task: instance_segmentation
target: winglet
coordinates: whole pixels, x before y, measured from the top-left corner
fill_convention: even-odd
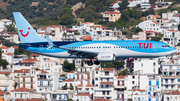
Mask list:
[[[92,39],[92,41],[96,41],[96,39],[90,30],[89,32]]]
[[[46,50],[47,50],[55,46],[53,43],[45,33],[45,36],[48,42],[49,46]]]

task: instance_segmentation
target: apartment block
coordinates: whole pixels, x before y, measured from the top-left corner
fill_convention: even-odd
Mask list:
[[[113,85],[114,87],[114,79],[115,69],[113,68],[97,68],[95,69],[94,80],[94,86],[95,84],[94,88],[94,92],[93,94],[94,98],[103,98],[111,100],[115,99],[114,98],[113,94],[114,90]]]

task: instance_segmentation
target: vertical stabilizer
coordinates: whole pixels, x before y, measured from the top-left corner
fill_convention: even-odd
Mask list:
[[[16,24],[16,25],[20,39],[21,43],[26,43],[41,42],[47,42],[47,39],[40,37],[32,27],[21,14],[20,12],[13,12],[14,17]]]

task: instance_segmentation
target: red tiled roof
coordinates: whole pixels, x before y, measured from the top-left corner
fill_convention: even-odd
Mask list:
[[[96,32],[100,32],[102,31],[98,31]]]
[[[129,91],[134,91],[145,92],[147,90],[143,89],[129,89]]]
[[[85,61],[90,61],[90,59],[82,59]],[[92,59],[92,61],[95,61],[95,59]]]
[[[121,75],[116,78],[118,79],[124,79],[126,77]]]
[[[152,33],[159,34],[159,32],[153,31],[145,31],[145,33]],[[144,32],[143,30],[142,32]]]
[[[39,54],[31,54],[31,56],[39,56]]]
[[[4,53],[7,55],[14,55],[11,53]]]
[[[134,1],[132,0],[127,0],[130,1]]]
[[[116,69],[112,68],[101,68],[101,71],[114,71]],[[99,68],[94,69],[97,70],[99,70]]]
[[[10,91],[12,92],[33,92],[33,90],[27,88],[21,87],[23,88],[20,88],[16,89]]]
[[[63,80],[66,82],[74,82],[74,79],[65,79],[67,80]]]
[[[29,59],[25,59],[19,62],[20,63],[34,63],[35,61],[39,61],[35,59],[27,58]]]
[[[180,53],[176,53],[173,55],[180,55]]]
[[[159,24],[159,23],[155,21],[151,21],[155,23],[155,24]]]
[[[40,28],[40,30],[46,30],[46,28]]]
[[[83,24],[89,24],[94,22],[83,22],[85,23],[80,23]]]
[[[111,11],[109,11],[104,13],[102,14],[120,14],[122,13]]]
[[[9,94],[9,92],[7,92],[0,90],[0,95]]]
[[[111,3],[113,4],[109,4],[112,6],[117,3]]]
[[[43,70],[37,70],[42,72],[40,73],[50,73],[48,72]]]
[[[14,70],[14,73],[30,73],[28,72],[32,69],[23,69],[19,70]]]
[[[17,101],[43,101],[43,99],[25,99],[27,100],[17,98],[17,99],[14,100]]]
[[[7,47],[3,45],[3,46],[0,47],[2,49],[9,49]]]
[[[13,48],[18,49],[20,47],[16,46],[12,46]]]
[[[71,72],[67,72],[70,73],[74,73],[76,71],[69,71]]]
[[[79,94],[75,95],[77,96],[92,96],[90,94],[86,93],[81,93]]]
[[[97,98],[89,101],[114,101],[112,100],[102,98]]]
[[[59,26],[55,25],[51,25],[53,26],[49,26],[52,27],[57,28]]]
[[[163,18],[163,20],[169,20],[164,18]]]
[[[87,84],[86,87],[93,87],[95,86],[91,84]]]
[[[178,30],[168,30],[166,31],[174,32],[178,32]]]
[[[0,72],[0,74],[11,74],[11,72]]]
[[[86,35],[82,36],[79,38],[87,41],[88,40],[92,40],[91,36],[89,35]]]
[[[111,85],[115,83],[113,82],[100,82],[100,84],[107,84]]]
[[[152,15],[155,16],[157,18],[162,18],[158,15]]]

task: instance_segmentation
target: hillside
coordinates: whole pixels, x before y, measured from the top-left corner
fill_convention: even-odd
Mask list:
[[[12,12],[21,12],[24,17],[29,21],[31,22],[36,18],[45,18],[49,20],[54,20],[54,22],[58,22],[55,20],[58,20],[59,13],[62,9],[64,6],[64,2],[66,2],[66,0],[0,0],[0,19],[4,19],[5,18],[13,20],[13,16]],[[32,5],[32,2],[37,2],[37,5]]]

